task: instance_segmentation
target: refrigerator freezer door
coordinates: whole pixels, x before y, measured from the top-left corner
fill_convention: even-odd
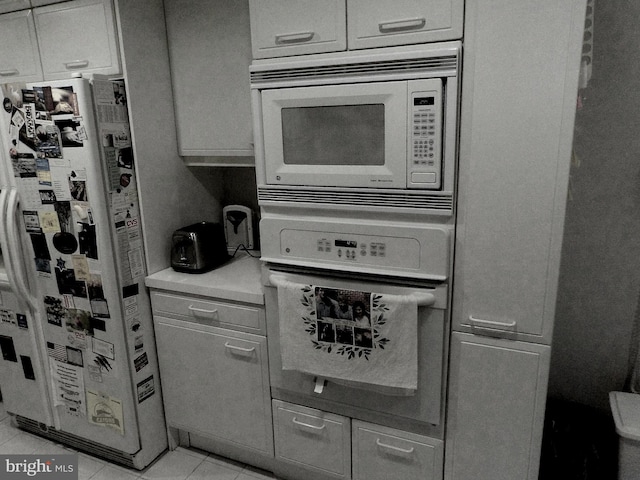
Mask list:
[[[78,78],[24,86],[20,102],[0,113],[7,124],[7,145],[11,145],[10,156],[3,151],[6,166],[19,194],[19,202],[8,192],[5,205],[19,204],[17,234],[22,236],[22,261],[28,272],[28,290],[41,314],[36,316],[41,333],[37,344],[42,356],[56,430],[48,435],[62,435],[61,440],[78,447],[103,452],[123,463],[140,469],[166,448],[166,432],[163,417],[149,300],[144,285],[145,265],[131,140],[123,82],[96,81],[93,88],[87,79]],[[37,428],[33,415],[26,413],[17,422],[27,429]],[[22,270],[14,269],[20,280]]]

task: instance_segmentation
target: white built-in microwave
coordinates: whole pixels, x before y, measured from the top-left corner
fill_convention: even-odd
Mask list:
[[[256,160],[259,200],[261,204],[284,202],[292,206],[299,204],[377,205],[381,208],[394,208],[400,203],[405,208],[451,211],[456,167],[460,53],[460,43],[447,43],[346,52],[254,61],[251,67]]]

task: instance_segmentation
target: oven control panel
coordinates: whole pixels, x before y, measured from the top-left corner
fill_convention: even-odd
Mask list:
[[[323,252],[330,255],[334,254],[339,259],[351,260],[355,261],[359,257],[378,257],[382,259],[386,258],[386,243],[382,241],[372,241],[368,244],[364,241],[337,239],[332,240],[324,237],[317,240],[317,248],[318,252]]]
[[[406,276],[413,278],[444,280],[449,276],[450,231],[442,226],[388,225],[384,223],[360,225],[325,222],[310,225],[290,219],[279,219],[272,221],[263,218],[261,225],[262,238],[279,238],[279,245],[276,241],[262,242],[262,259],[268,262],[289,264],[303,267],[328,268],[359,273]]]

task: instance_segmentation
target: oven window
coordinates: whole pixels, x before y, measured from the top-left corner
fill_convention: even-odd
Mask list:
[[[281,113],[283,137],[284,163],[292,165],[344,165],[365,166],[384,165],[384,129],[385,119],[384,104],[376,104],[366,105],[353,105],[327,106],[283,108]]]

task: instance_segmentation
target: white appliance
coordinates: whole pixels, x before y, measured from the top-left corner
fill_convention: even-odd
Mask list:
[[[7,279],[0,296],[0,346],[3,356],[0,362],[0,381],[4,406],[21,428],[134,468],[142,469],[167,448],[150,303],[144,286],[145,268],[137,190],[124,83],[120,81],[74,79],[37,84],[2,84],[5,100],[0,115],[2,179],[0,201],[3,222],[0,238]]]
[[[223,208],[223,215],[225,238],[229,253],[234,254],[239,248],[243,248],[250,250],[254,248],[253,220],[253,213],[249,207],[238,205],[228,205]]]
[[[292,206],[323,205],[327,208],[369,209],[402,208],[416,213],[451,212],[454,188],[459,95],[460,42],[411,46],[254,61],[250,67],[259,201],[264,206],[267,202]]]

